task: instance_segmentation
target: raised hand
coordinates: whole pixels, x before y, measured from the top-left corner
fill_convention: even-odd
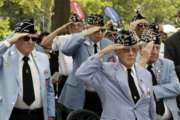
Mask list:
[[[141,59],[140,58],[140,63],[142,66],[146,66],[145,65],[149,59],[151,55],[152,49],[153,51],[154,41],[152,41],[150,42],[149,43],[140,45],[140,49],[141,47],[140,51]]]
[[[24,37],[29,35],[29,33],[16,33],[9,39],[8,40],[8,41],[11,45],[14,44],[19,40]]]
[[[98,58],[101,58],[105,55],[114,51],[115,50],[119,50],[123,48],[124,48],[124,46],[120,44],[112,44],[106,47],[100,51],[99,51],[97,55],[98,55]]]
[[[96,27],[92,27],[84,30],[81,32],[85,35],[83,36],[86,36],[90,35],[100,30],[102,28],[98,26],[94,26]]]

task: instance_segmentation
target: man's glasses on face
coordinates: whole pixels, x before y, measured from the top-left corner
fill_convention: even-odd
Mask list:
[[[38,38],[34,36],[25,36],[24,35],[23,40],[27,42],[31,39],[33,42],[36,42]]]
[[[144,23],[140,23],[136,25],[140,28],[147,28],[148,26],[149,25]]]
[[[138,51],[138,47],[124,47],[123,49],[122,47],[122,52],[127,53],[131,52],[136,53]]]

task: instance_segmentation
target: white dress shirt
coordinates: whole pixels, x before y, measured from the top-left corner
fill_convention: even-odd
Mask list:
[[[59,51],[58,61],[59,63],[59,74],[62,75],[67,75],[65,76],[69,75],[69,74],[72,70],[73,64],[73,60],[71,56],[67,56],[62,53],[62,49],[64,45],[65,42],[69,39],[71,39],[72,35],[72,34],[68,35],[64,35],[55,37],[54,41],[53,39],[52,50],[55,51]]]
[[[15,106],[16,108],[25,109],[32,109],[41,108],[42,106],[42,100],[40,92],[40,81],[38,71],[36,66],[31,55],[27,56],[29,57],[28,63],[30,67],[32,76],[33,83],[35,95],[35,100],[29,107],[25,102],[24,104],[23,97],[23,87],[22,72],[23,63],[24,63],[23,59],[24,55],[19,51],[17,49],[17,53],[19,54],[19,59],[18,63],[19,67],[18,73],[18,77],[19,93]]]
[[[131,74],[134,80],[136,87],[138,91],[140,97],[142,94],[142,92],[139,86],[139,82],[137,76],[134,64],[131,68]],[[126,71],[127,73],[127,68],[122,64],[120,63],[122,66],[125,72]],[[130,88],[129,91],[129,93],[132,97],[131,93]]]

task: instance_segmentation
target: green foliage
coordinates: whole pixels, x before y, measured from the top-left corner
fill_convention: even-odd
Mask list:
[[[142,11],[144,15],[150,22],[169,23],[174,24],[178,27],[180,23],[176,21],[175,15],[178,9],[180,9],[180,8],[178,8],[180,5],[180,1],[174,0],[78,0],[86,12],[86,14],[97,13],[102,13],[103,15],[103,7],[107,6],[111,6],[116,10],[117,10],[120,15],[124,18],[124,22],[127,24],[129,24],[129,23],[135,14],[135,10],[139,7]]]
[[[175,16],[178,9],[180,9],[180,0],[76,0],[79,1],[82,7],[86,14],[86,15],[95,14],[93,13],[103,14],[103,10],[105,6],[110,6],[117,10],[119,14],[123,17],[125,25],[127,26],[135,14],[135,9],[139,8],[140,7],[144,15],[150,22],[154,22],[154,21],[163,23],[167,23],[174,24],[178,27],[180,27],[180,20],[178,20]],[[50,28],[49,24],[51,20],[52,13],[53,3],[54,0],[0,0],[0,36],[4,36],[8,34],[9,32],[13,30],[15,24],[25,18],[34,18],[36,22],[36,25],[39,31],[48,31],[48,28]]]
[[[0,0],[0,17],[4,19],[8,18],[9,23],[8,21],[9,26],[5,26],[2,28],[6,28],[10,30],[9,31],[14,29],[14,25],[18,22],[24,19],[30,18],[34,18],[36,23],[36,25],[38,30],[42,30],[43,29],[42,25],[48,24],[48,22],[44,23],[45,21],[49,21],[51,12],[50,11],[52,7],[52,0]],[[5,35],[3,34],[4,35],[0,35],[1,36]],[[5,29],[4,31],[6,31]]]
[[[1,22],[0,27],[0,39],[1,41],[4,37],[5,36],[6,36],[10,33],[9,28],[9,19],[7,18],[0,18],[0,24]]]

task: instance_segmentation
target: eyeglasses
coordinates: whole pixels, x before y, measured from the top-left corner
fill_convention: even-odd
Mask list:
[[[128,53],[132,51],[134,53],[135,53],[139,50],[138,49],[137,47],[126,47],[121,50],[125,53]]]
[[[141,23],[136,25],[140,28],[144,27],[145,28],[149,27],[148,26],[148,24]]]
[[[100,33],[98,34],[103,33],[107,30],[102,28],[98,31],[94,33]]]
[[[38,38],[37,37],[29,36],[25,36],[24,35],[23,40],[27,42],[28,41],[31,39],[33,42],[37,41]]]

